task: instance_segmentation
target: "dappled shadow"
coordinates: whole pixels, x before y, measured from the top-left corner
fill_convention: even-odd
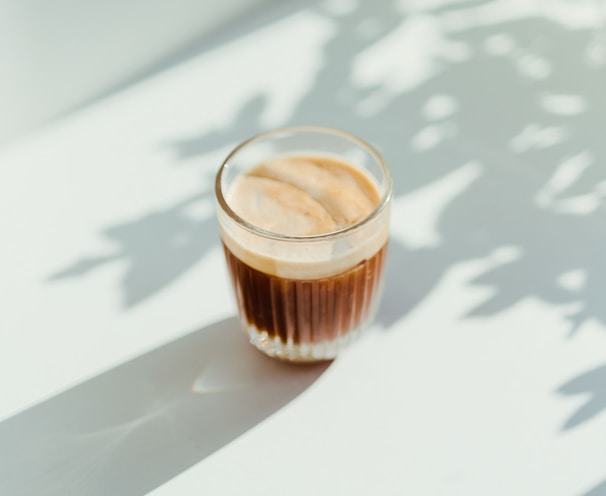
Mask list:
[[[378,316],[380,326],[389,332],[424,300],[448,270],[462,262],[496,256],[499,262],[465,282],[486,289],[484,299],[469,311],[461,311],[461,318],[494,316],[530,298],[554,305],[576,305],[568,318],[570,334],[581,331],[585,323],[592,320],[606,326],[606,260],[602,254],[605,237],[604,202],[606,195],[606,98],[606,45],[604,17],[586,15],[572,2],[512,2],[508,12],[502,2],[399,2],[384,0],[353,3],[354,8],[336,11],[333,2],[288,2],[284,16],[304,10],[330,22],[335,32],[321,47],[319,68],[312,85],[300,95],[293,110],[276,125],[319,124],[348,130],[376,145],[392,168],[395,182],[393,229],[385,294]],[[115,243],[115,250],[95,256],[88,255],[50,276],[54,280],[72,278],[116,261],[127,263],[122,285],[126,307],[140,303],[180,277],[218,242],[213,214],[193,219],[185,213],[189,202],[212,199],[212,180],[201,179],[199,194],[159,212],[142,212],[139,218],[109,228],[103,234]],[[176,161],[196,168],[196,161],[265,129],[264,113],[273,102],[271,93],[259,91],[235,108],[229,124],[190,134],[161,145],[173,152]],[[560,394],[588,394],[590,399],[563,426],[569,430],[605,412],[604,366],[565,383]],[[297,71],[298,59],[283,57],[274,71]],[[270,22],[261,16],[247,26],[250,31],[266,27]],[[586,495],[604,494],[604,483]]]
[[[599,300],[606,289],[606,267],[598,246],[603,233],[602,207],[605,149],[599,130],[605,128],[606,104],[601,96],[606,73],[603,64],[590,64],[584,55],[596,36],[590,28],[570,30],[561,19],[539,12],[500,18],[497,4],[447,4],[433,9],[401,8],[391,1],[361,3],[356,9],[335,14],[321,2],[309,8],[334,22],[336,33],[323,47],[323,65],[313,85],[282,124],[317,123],[342,128],[362,136],[379,147],[392,167],[396,186],[396,201],[420,189],[430,187],[470,160],[479,163],[480,174],[437,215],[435,229],[441,241],[427,246],[407,246],[406,239],[396,240],[390,256],[391,267],[400,267],[406,284],[388,280],[388,307],[401,309],[399,316],[392,311],[383,320],[390,325],[420,300],[448,268],[461,261],[483,257],[506,245],[518,249],[518,257],[481,275],[468,283],[492,288],[491,296],[471,311],[471,315],[493,315],[531,296],[556,304],[580,302],[578,313],[570,316],[572,330],[592,318],[606,323],[606,309]],[[105,232],[117,247],[116,252],[83,259],[53,275],[53,279],[72,277],[119,259],[129,263],[123,284],[126,306],[141,302],[182,274],[216,242],[214,221],[183,219],[180,204],[163,212],[151,213]],[[188,136],[169,145],[178,161],[208,154],[262,130],[262,116],[272,97],[260,93],[244,103],[228,126]],[[209,182],[201,187],[200,197],[212,197]],[[147,236],[156,230],[156,247],[146,244]],[[404,216],[395,218],[394,223],[415,223]],[[304,7],[292,2],[292,13]],[[408,304],[397,303],[396,298],[408,299]]]
[[[167,209],[152,212],[135,220],[108,228],[102,234],[116,245],[117,249],[106,255],[91,256],[80,259],[70,266],[52,275],[49,280],[57,280],[80,276],[105,264],[124,259],[131,261],[123,277],[123,305],[127,307],[134,306],[165,287],[180,276],[201,259],[209,248],[215,245],[218,239],[217,229],[214,217],[197,218],[189,213],[188,209],[209,198],[205,193],[187,199]]]
[[[259,117],[266,103],[266,97],[259,95],[244,106],[234,122],[229,127],[228,133],[225,129],[216,129],[210,132],[202,134],[194,134],[190,137],[185,137],[169,145],[173,151],[177,159],[184,160],[208,153],[217,147],[222,147],[230,143],[242,141],[250,137],[251,131],[260,129]]]

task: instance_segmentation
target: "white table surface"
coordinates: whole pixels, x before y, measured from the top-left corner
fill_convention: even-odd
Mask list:
[[[335,1],[277,3],[188,53],[181,62],[0,150],[0,494],[5,495],[342,495],[504,495],[595,496],[606,495],[606,272],[604,206],[606,192],[606,3],[597,1]],[[363,340],[328,365],[297,367],[274,362],[250,347],[238,328],[214,219],[212,178],[229,148],[258,131],[290,124],[318,124],[341,128],[362,136],[381,150],[393,169],[396,183],[386,294],[376,323]]]

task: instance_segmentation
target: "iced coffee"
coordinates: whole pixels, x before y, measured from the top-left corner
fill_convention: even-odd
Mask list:
[[[391,178],[378,153],[360,140],[339,131],[310,127],[285,129],[256,137],[237,148],[228,158],[217,175],[216,188],[222,241],[242,324],[252,343],[270,356],[292,361],[312,361],[332,358],[370,323],[375,314],[381,290],[388,238],[388,213],[391,194]]]

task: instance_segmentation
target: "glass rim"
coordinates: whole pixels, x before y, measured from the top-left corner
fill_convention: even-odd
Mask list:
[[[390,169],[377,149],[362,139],[348,132],[330,127],[307,125],[276,128],[256,134],[237,145],[224,159],[215,176],[215,197],[222,211],[227,214],[230,219],[249,232],[272,240],[298,242],[321,241],[343,236],[358,230],[371,222],[381,214],[389,204],[393,194],[393,180]],[[232,158],[238,154],[241,150],[251,144],[276,135],[297,132],[332,134],[346,139],[353,142],[368,152],[375,160],[384,174],[385,188],[379,203],[370,214],[354,224],[346,226],[340,229],[324,233],[309,235],[286,235],[263,229],[247,221],[240,216],[230,207],[223,194],[222,187],[222,177]]]

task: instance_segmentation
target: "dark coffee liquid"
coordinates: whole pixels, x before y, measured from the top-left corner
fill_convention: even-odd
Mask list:
[[[277,338],[285,344],[290,343],[297,345],[321,343],[334,340],[345,335],[352,329],[356,329],[371,316],[377,303],[377,293],[380,288],[387,247],[385,244],[374,256],[359,263],[347,271],[321,279],[290,279],[264,273],[249,266],[237,258],[224,246],[228,267],[234,286],[238,305],[244,319],[259,332],[266,332],[270,338]]]

